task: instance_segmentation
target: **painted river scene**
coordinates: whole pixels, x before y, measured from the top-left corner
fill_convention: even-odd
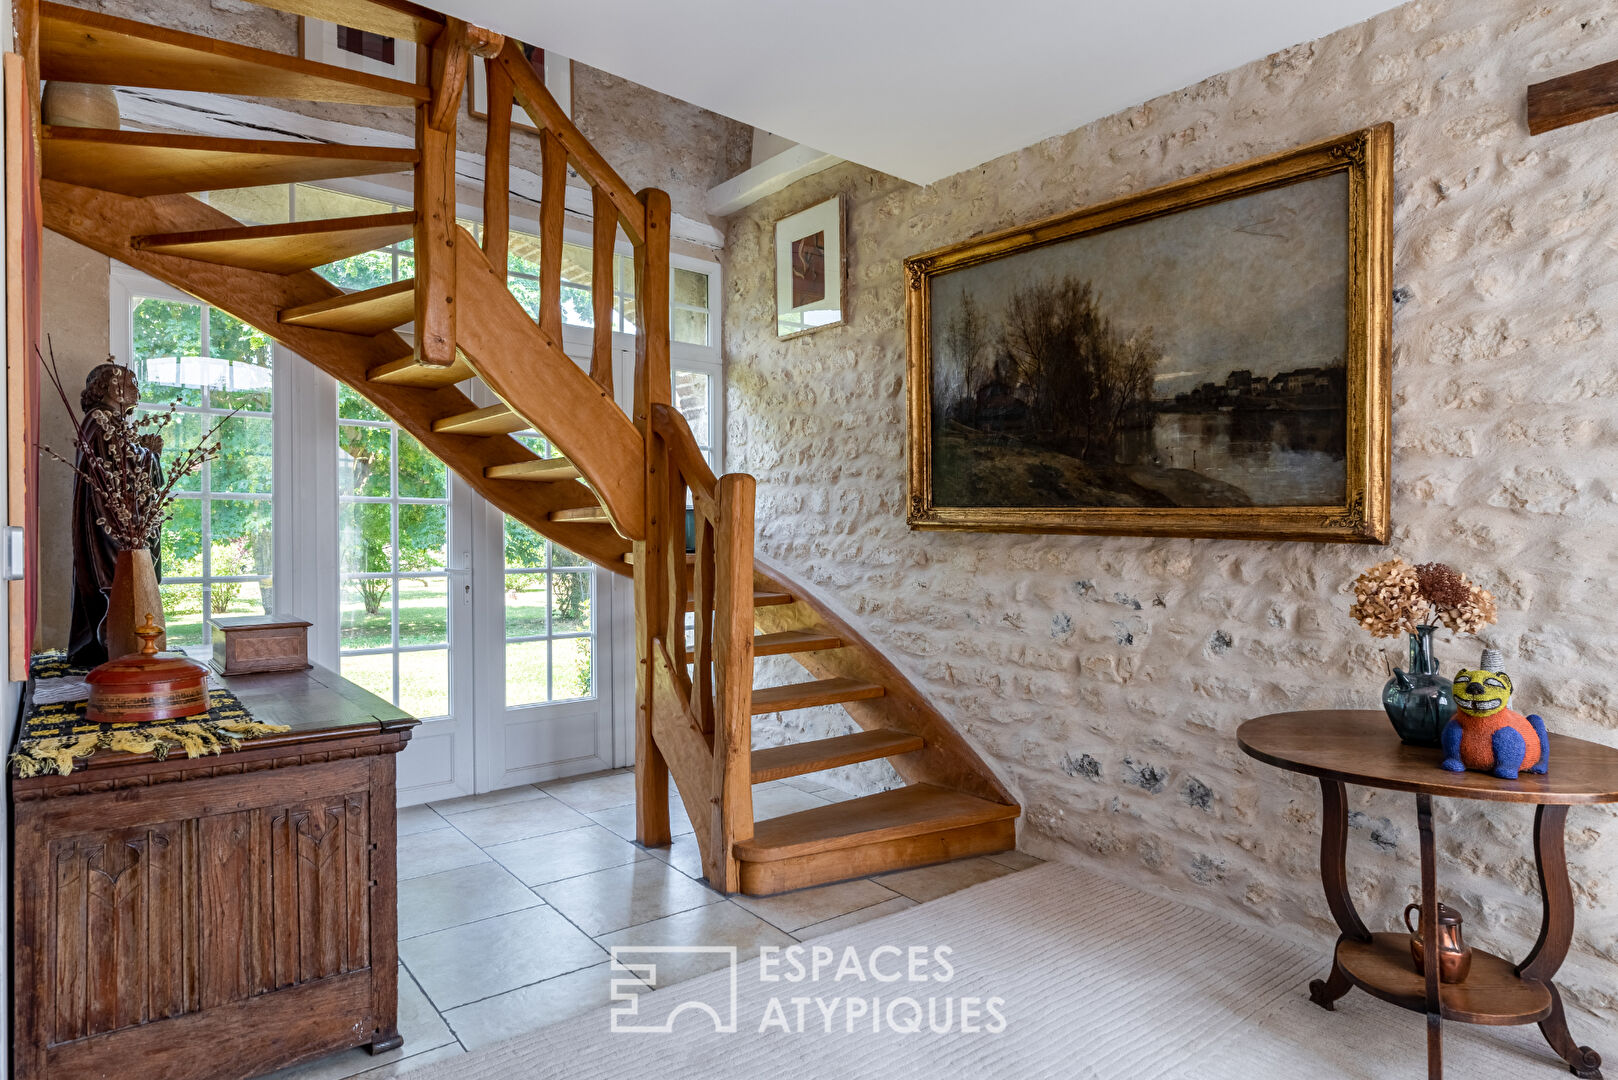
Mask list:
[[[1340,172],[1007,255],[933,278],[931,395],[933,500],[940,507],[1188,507],[1329,506],[1343,503],[1346,489],[1348,268],[1348,177]]]

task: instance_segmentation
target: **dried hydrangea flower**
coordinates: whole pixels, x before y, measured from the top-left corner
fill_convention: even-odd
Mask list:
[[[1456,607],[1465,602],[1469,594],[1469,587],[1465,576],[1444,563],[1430,562],[1415,567],[1422,595],[1433,604],[1439,607]]]
[[[1440,608],[1439,617],[1442,623],[1458,633],[1477,634],[1485,627],[1496,623],[1498,615],[1498,605],[1491,593],[1476,584],[1467,582],[1467,597],[1459,604]]]
[[[1353,583],[1355,601],[1350,610],[1350,615],[1375,637],[1391,637],[1413,632],[1430,605],[1423,597],[1416,569],[1402,559],[1395,558],[1366,569]]]

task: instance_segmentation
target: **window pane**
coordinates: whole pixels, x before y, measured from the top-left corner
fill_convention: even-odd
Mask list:
[[[384,573],[392,570],[391,505],[384,503],[348,503],[340,507],[340,557],[342,569],[348,573]]]
[[[392,645],[392,586],[388,578],[351,578],[343,584],[341,597],[340,646],[344,649],[386,648]]]
[[[545,548],[546,542],[542,536],[507,515],[505,519],[505,565],[510,568],[544,567]]]
[[[530,234],[513,231],[509,235],[508,260],[508,270],[538,278],[541,272],[540,257],[540,239]]]
[[[386,422],[389,418],[361,395],[345,385],[339,385],[338,415],[340,419],[347,419]]]
[[[705,448],[711,445],[711,434],[709,422],[709,375],[702,372],[683,370],[676,370],[674,377],[674,393],[676,406],[687,421],[699,445]]]
[[[208,319],[210,356],[218,362],[209,373],[207,383],[212,390],[210,404],[213,408],[266,412],[272,409],[271,343],[269,336],[217,309],[210,309]]]
[[[133,341],[133,365],[142,401],[156,403],[177,402],[182,405],[199,406],[202,402],[201,391],[194,386],[187,386],[183,379],[181,358],[197,357],[202,353],[201,304],[140,297],[135,301],[132,313]]]
[[[447,507],[441,504],[402,504],[398,509],[399,546],[398,567],[401,572],[444,570],[447,565]]]
[[[553,452],[548,440],[542,436],[531,433],[520,433],[513,436],[516,440],[522,444],[538,457],[545,458],[553,456]]]
[[[170,649],[204,644],[207,639],[204,631],[202,611],[203,604],[201,584],[160,586],[167,634],[167,644]]]
[[[555,544],[550,543],[551,565],[558,567],[584,567],[589,565],[587,560],[565,548]]]
[[[546,635],[547,575],[543,573],[506,574],[505,585],[505,631],[507,637],[533,637]]]
[[[537,319],[539,315],[541,291],[537,280],[513,277],[509,279],[508,285],[513,295],[531,318]]]
[[[708,275],[699,272],[675,267],[673,271],[672,290],[672,299],[677,304],[706,309],[708,305]]]
[[[563,243],[561,275],[563,281],[583,286],[586,290],[593,285],[593,253],[589,247],[570,243]]]
[[[554,572],[551,584],[551,601],[552,633],[588,631],[592,625],[592,605],[590,593],[591,576],[589,571]]]
[[[671,335],[673,341],[687,344],[708,345],[708,313],[677,308],[672,311]]]
[[[201,554],[202,548],[201,532],[202,528],[201,500],[182,498],[171,504],[171,516],[163,527],[161,537],[161,571],[164,578],[201,576],[203,570]]]
[[[429,454],[416,438],[401,430],[398,434],[398,467],[399,495],[403,498],[444,498],[447,492],[447,471],[443,462]]]
[[[200,442],[204,431],[218,419],[194,413],[177,413],[172,414],[167,423],[154,429],[163,440],[164,448],[162,458],[166,477],[179,455]],[[199,469],[177,480],[175,490],[185,492],[202,492],[203,471]]]
[[[345,290],[358,291],[394,282],[394,258],[390,251],[383,249],[364,253],[316,268],[316,272],[333,284]]]
[[[505,647],[506,703],[507,708],[544,702],[548,699],[547,682],[547,642],[542,640],[534,642],[507,643]]]
[[[399,656],[400,686],[398,705],[405,711],[419,718],[443,717],[449,713],[448,651],[407,652]]]
[[[552,700],[563,700],[591,696],[593,692],[593,639],[586,637],[555,640],[551,642],[553,673]]]
[[[286,183],[262,187],[211,191],[207,196],[208,204],[246,224],[282,224],[291,221],[290,188]]]
[[[575,325],[594,326],[592,290],[569,284],[563,284],[561,291],[561,305],[564,322]]]
[[[393,653],[376,655],[342,656],[340,664],[340,674],[345,678],[356,683],[375,694],[391,702],[395,700],[393,689]]]
[[[215,499],[210,502],[210,532],[211,554],[209,573],[213,576],[248,576],[269,578],[273,572],[272,502],[267,499],[235,500]]]
[[[272,613],[262,583],[256,580],[238,581],[222,581],[216,580],[209,583],[210,613],[215,616],[263,615]]]
[[[399,625],[399,643],[405,645],[448,644],[448,616],[447,579],[443,577],[424,578],[401,578],[398,587]]]
[[[390,430],[386,428],[340,425],[338,431],[338,494],[386,497],[391,493],[390,458],[391,450]]]
[[[211,482],[212,491],[245,494],[269,494],[272,489],[272,420],[267,417],[235,416],[223,422],[218,434],[221,454],[210,464]]]

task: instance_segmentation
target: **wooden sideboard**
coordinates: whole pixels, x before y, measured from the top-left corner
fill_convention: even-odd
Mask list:
[[[328,670],[318,667],[299,672],[238,676],[225,681],[256,719],[289,725],[290,731],[244,742],[241,751],[197,759],[101,752],[81,762],[70,776],[12,777],[14,994],[13,1063],[17,1080],[119,1076],[121,1080],[236,1080],[360,1044],[379,1052],[397,1047],[395,756],[407,743],[416,720]]]

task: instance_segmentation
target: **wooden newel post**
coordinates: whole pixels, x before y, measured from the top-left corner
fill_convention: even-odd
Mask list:
[[[729,474],[719,479],[719,519],[715,546],[716,572],[713,637],[714,657],[714,821],[711,860],[720,877],[710,877],[711,884],[727,893],[741,890],[739,865],[734,853],[736,843],[752,839],[754,831],[751,760],[751,697],[754,653],[753,560],[755,481],[750,474]]]
[[[417,359],[422,363],[449,367],[455,360],[455,311],[454,306],[456,203],[455,164],[457,117],[469,60],[467,23],[452,18],[428,50],[430,99],[417,107],[416,137],[419,159],[414,176],[416,223],[414,232],[415,288],[414,328]]]

